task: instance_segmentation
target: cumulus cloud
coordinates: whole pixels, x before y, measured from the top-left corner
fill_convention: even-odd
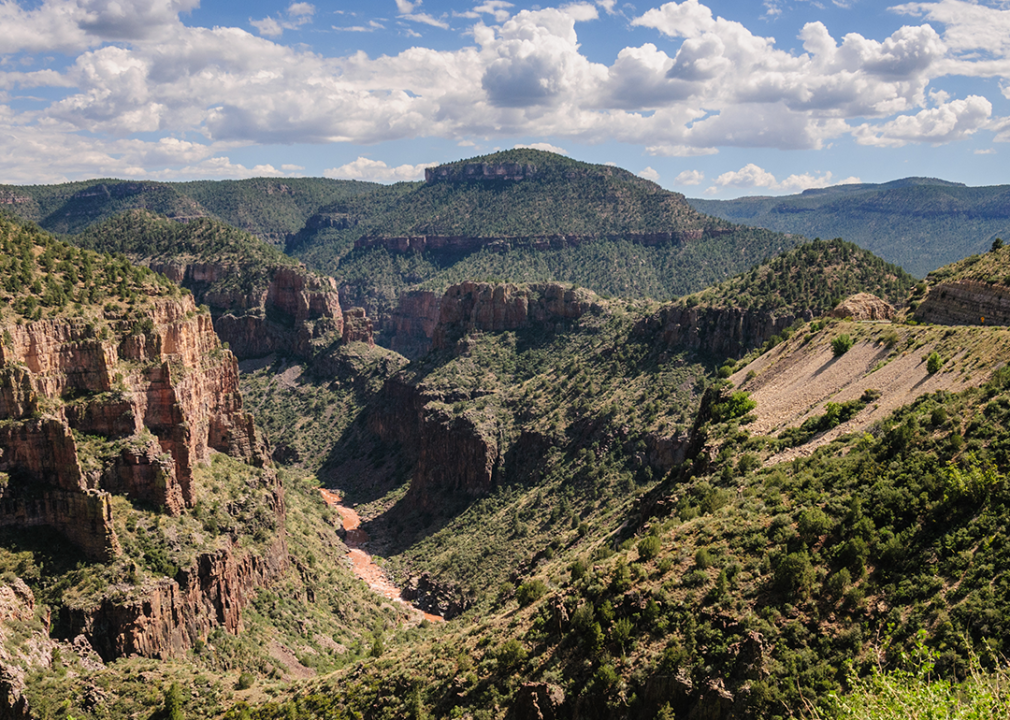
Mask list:
[[[704,180],[705,176],[703,171],[693,170],[685,170],[677,175],[673,182],[674,185],[683,186],[692,186],[701,184]]]
[[[659,180],[660,176],[658,172],[650,166],[648,166],[636,174],[641,177],[648,180],[655,182]]]
[[[386,183],[417,180],[423,179],[425,168],[432,167],[439,163],[426,163],[415,165],[406,164],[394,167],[388,166],[385,162],[373,160],[360,155],[356,160],[336,168],[331,168],[324,171],[324,176],[328,178],[361,180]]]
[[[778,181],[773,174],[753,163],[749,163],[739,170],[723,173],[716,178],[713,185],[705,191],[711,195],[725,188],[746,189],[765,189],[777,192],[799,192],[806,189],[826,187],[832,185],[858,183],[862,181],[856,177],[849,177],[839,181],[833,181],[833,175],[830,171],[815,175],[811,173],[795,174],[789,176],[782,181]]]
[[[861,125],[853,133],[858,143],[866,145],[900,147],[911,142],[941,144],[956,141],[974,133],[988,124],[992,110],[991,102],[980,96],[973,95],[963,100],[955,100],[941,104],[937,107],[924,110],[914,115],[904,115],[882,124],[872,126],[868,124]]]
[[[141,133],[203,138],[203,147],[280,143],[372,143],[420,137],[481,138],[487,144],[534,136],[583,143],[619,142],[643,146],[652,155],[687,157],[716,153],[720,147],[819,149],[848,134],[865,145],[954,142],[984,128],[1003,140],[1004,129],[984,97],[949,97],[931,90],[931,82],[948,74],[1010,74],[1010,12],[959,0],[905,3],[897,11],[936,24],[911,24],[877,40],[853,32],[836,39],[823,23],[810,23],[801,30],[802,52],[789,52],[738,22],[718,17],[699,0],[666,3],[630,20],[636,28],[652,31],[651,42],[621,49],[609,64],[591,60],[580,44],[580,23],[600,21],[600,13],[616,12],[616,3],[600,0],[518,12],[505,0],[476,0],[463,15],[474,20],[464,42],[456,50],[413,47],[392,55],[330,57],[270,40],[315,18],[315,6],[297,1],[277,15],[255,21],[256,33],[232,27],[187,27],[179,15],[197,6],[197,0],[45,0],[32,4],[8,0],[0,4],[0,19],[7,31],[0,38],[0,88],[62,88],[17,122],[59,133],[80,133],[79,142],[109,148]],[[420,0],[395,0],[385,5],[402,21],[448,26],[443,17],[426,16]],[[63,52],[73,59],[60,71],[21,66],[22,53]],[[378,19],[339,29],[358,33],[382,27]],[[197,167],[197,161],[178,159],[177,167]]]

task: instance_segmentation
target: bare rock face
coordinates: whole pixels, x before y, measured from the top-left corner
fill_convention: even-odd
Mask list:
[[[139,320],[122,317],[112,309],[102,330],[83,318],[47,319],[3,328],[4,343],[0,345],[0,421],[0,477],[0,525],[25,527],[48,525],[63,533],[94,559],[107,559],[120,552],[110,517],[109,491],[164,507],[172,515],[196,502],[192,481],[194,464],[207,460],[212,449],[262,465],[265,455],[250,418],[242,409],[235,356],[221,347],[208,314],[198,312],[191,296],[175,299],[155,298],[148,317]],[[106,441],[129,441],[112,455],[91,449],[84,455],[74,432]]]
[[[521,686],[516,696],[515,713],[517,720],[554,720],[560,716],[561,707],[564,703],[565,697],[564,691],[556,685],[545,683],[528,683]]]
[[[373,329],[372,322],[366,315],[364,309],[359,307],[348,309],[343,315],[343,338],[344,342],[364,342],[374,347]]]
[[[576,320],[597,305],[597,298],[590,290],[569,288],[555,282],[520,286],[509,284],[498,284],[465,282],[447,288],[440,304],[439,322],[433,333],[433,347],[437,349],[447,348],[462,335],[476,331],[495,332],[520,329],[535,322],[550,330],[562,326],[568,321]]]
[[[737,356],[752,348],[762,344],[791,325],[798,319],[811,320],[813,312],[807,311],[797,315],[792,312],[777,313],[772,311],[729,307],[690,306],[680,303],[672,303],[641,323],[638,328],[638,332],[651,335],[658,334],[664,344],[725,356]]]
[[[878,320],[889,320],[893,318],[895,313],[894,307],[889,303],[876,296],[869,293],[858,293],[843,301],[829,313],[832,317],[843,318],[851,317],[855,321]]]
[[[173,578],[164,578],[146,586],[131,600],[119,601],[107,598],[98,607],[85,610],[63,608],[60,619],[61,631],[68,637],[83,635],[104,661],[135,655],[157,658],[168,658],[183,655],[198,640],[205,639],[212,630],[219,627],[232,634],[242,631],[241,611],[256,589],[283,573],[289,561],[283,529],[277,539],[263,553],[238,555],[231,547],[200,555],[191,567],[183,569]]]
[[[921,321],[938,324],[953,325],[1010,325],[1010,287],[994,284],[972,279],[962,279],[933,286],[915,311],[915,317]]]
[[[434,332],[439,320],[442,296],[432,291],[412,291],[401,294],[398,305],[390,314],[387,332],[389,348],[409,358],[419,358],[431,349]]]
[[[239,359],[265,356],[274,352],[290,353],[303,358],[311,357],[315,348],[341,336],[343,329],[343,318],[335,279],[310,273],[301,267],[277,267],[270,270],[270,279],[265,290],[247,292],[211,290],[215,283],[244,271],[241,267],[228,263],[196,263],[169,262],[150,264],[151,268],[192,291],[197,302],[206,304],[211,308],[216,332]]]
[[[27,676],[33,671],[47,668],[51,665],[53,651],[57,644],[49,638],[49,613],[37,613],[33,593],[20,577],[8,582],[0,585],[0,718],[15,720],[28,720],[34,716],[24,694]]]
[[[505,181],[518,182],[534,176],[537,172],[536,165],[513,162],[504,163],[468,163],[456,166],[443,166],[425,169],[425,183],[430,184],[449,182],[497,181]]]

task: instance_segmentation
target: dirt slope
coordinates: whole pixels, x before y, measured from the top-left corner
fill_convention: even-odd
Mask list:
[[[983,383],[1010,355],[1010,330],[1003,328],[940,328],[932,326],[909,326],[877,321],[833,323],[820,332],[810,334],[802,332],[754,360],[729,378],[734,385],[749,392],[757,404],[755,421],[746,426],[753,435],[776,435],[785,428],[798,426],[807,418],[823,414],[827,402],[839,403],[859,398],[868,389],[880,391],[880,396],[847,422],[814,438],[807,443],[767,459],[768,465],[812,453],[815,449],[846,433],[866,431],[893,411],[923,395],[942,390],[956,392]],[[846,333],[856,342],[847,352],[837,358],[833,353],[830,340]],[[945,361],[939,372],[929,375],[925,359],[935,350]]]

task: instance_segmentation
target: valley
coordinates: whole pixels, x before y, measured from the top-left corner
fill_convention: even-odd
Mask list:
[[[949,702],[973,702],[983,690],[993,718],[1010,709],[1004,682],[1010,630],[1010,483],[1009,248],[994,242],[915,276],[858,244],[748,228],[698,213],[684,199],[630,173],[533,150],[514,150],[430,168],[425,182],[390,185],[317,180],[166,183],[111,181],[5,188],[12,212],[0,222],[0,718],[63,720],[176,717],[239,720],[379,718],[561,719],[614,718],[848,718],[839,699],[858,705],[891,679],[923,693],[937,677]],[[872,186],[823,193],[836,198],[895,189]]]

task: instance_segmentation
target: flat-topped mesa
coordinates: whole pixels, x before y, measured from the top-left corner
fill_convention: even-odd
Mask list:
[[[192,482],[194,464],[208,460],[212,449],[262,465],[266,455],[256,435],[252,419],[242,408],[236,358],[220,345],[208,313],[198,311],[191,296],[153,298],[137,316],[113,303],[106,306],[104,319],[59,317],[3,326],[0,358],[0,474],[6,481],[0,493],[0,526],[52,526],[94,558],[109,559],[120,550],[112,524],[109,493],[123,494],[175,514],[197,502]]]
[[[440,349],[449,347],[459,338],[474,331],[495,332],[520,329],[532,323],[542,324],[550,330],[578,318],[598,305],[598,297],[589,290],[567,287],[558,283],[538,283],[521,286],[509,283],[497,284],[478,282],[465,282],[447,288],[439,306],[439,320],[433,334],[433,348]]]
[[[448,165],[425,169],[425,183],[430,184],[446,182],[499,181],[510,181],[517,182],[530,178],[537,173],[536,165],[514,162],[505,162],[501,163],[471,163]]]

